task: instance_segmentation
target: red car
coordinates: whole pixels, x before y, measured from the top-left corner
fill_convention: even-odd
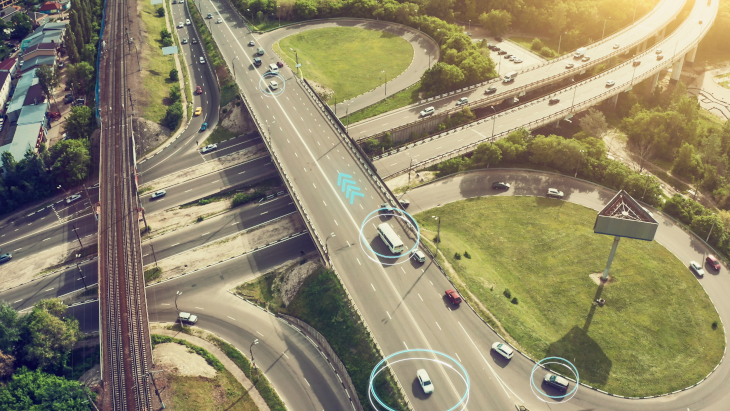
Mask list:
[[[279,61],[276,63],[279,68],[282,68],[284,66],[283,62]]]
[[[462,300],[459,294],[454,290],[450,289],[445,291],[445,294],[454,305],[459,305],[462,301]]]
[[[708,255],[706,258],[706,262],[713,268],[717,271],[719,271],[721,267],[721,266],[717,258],[712,255]]]
[[[196,90],[196,94],[202,94],[203,92],[202,88],[201,86],[197,86]]]

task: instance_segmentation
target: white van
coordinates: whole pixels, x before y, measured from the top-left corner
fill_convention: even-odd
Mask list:
[[[269,72],[274,73],[278,73],[278,67],[277,65],[272,63],[272,64],[269,65]]]
[[[509,72],[504,76],[503,81],[505,84],[514,80],[518,73],[515,71],[511,71],[513,72]]]
[[[587,49],[586,47],[582,47],[577,49],[573,56],[575,59],[579,59],[583,57],[587,51]]]

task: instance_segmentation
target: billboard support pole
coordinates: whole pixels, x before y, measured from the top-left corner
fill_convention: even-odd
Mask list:
[[[607,264],[602,277],[600,281],[607,281],[610,268],[616,252],[619,242],[620,238],[619,236],[615,236],[611,251],[608,258]]]

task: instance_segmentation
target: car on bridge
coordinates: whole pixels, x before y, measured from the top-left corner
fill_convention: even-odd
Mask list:
[[[209,152],[217,149],[217,144],[211,144],[209,145],[208,145],[202,149],[201,148],[201,153],[207,153]]]
[[[654,52],[658,55],[662,54],[663,50],[662,52],[662,49],[658,49]]]
[[[641,61],[639,60],[634,60],[632,64],[632,66],[634,66],[635,67],[640,65],[641,63]]]
[[[456,102],[456,106],[459,106],[464,104],[468,104],[468,102],[469,102],[467,97],[462,97]]]
[[[690,261],[690,268],[693,273],[700,277],[704,277],[704,271],[700,264],[694,261]]]
[[[494,182],[492,185],[492,189],[503,189],[507,190],[510,188],[510,184],[505,182]]]
[[[570,64],[566,64],[565,68],[568,69],[570,69],[574,67],[574,64],[572,63],[568,63]]]
[[[420,117],[424,117],[432,115],[435,111],[435,109],[433,106],[425,108],[423,111],[420,112]]]
[[[8,253],[7,253],[0,255],[0,264],[9,261],[11,258],[12,260],[12,254]]]
[[[419,383],[425,394],[429,394],[433,393],[434,389],[433,384],[430,378],[425,369],[419,369],[417,372],[417,376]]]
[[[556,104],[560,102],[560,99],[555,97],[549,99],[549,104],[551,105]]]
[[[492,349],[500,355],[506,359],[510,359],[513,357],[514,353],[513,349],[506,344],[504,343],[496,342],[492,344]]]
[[[490,86],[485,90],[485,94],[489,94],[494,93],[498,90],[497,89],[495,86]]]
[[[615,81],[613,80],[609,80],[608,82],[607,80],[606,87],[611,87],[615,85]]]
[[[158,190],[152,194],[151,199],[156,199],[162,197],[166,195],[166,190]]]
[[[657,55],[657,61],[659,61],[663,59],[665,57],[662,55]]]
[[[708,255],[706,258],[706,262],[715,270],[718,271],[721,269],[721,265],[716,257],[712,255]]]
[[[583,57],[582,57],[581,61],[584,62],[586,62],[590,60],[590,56],[585,56]]]
[[[564,197],[564,193],[554,188],[549,188],[546,194],[547,197],[562,198]]]
[[[616,43],[613,45],[613,49],[617,49],[621,46],[617,43]]]

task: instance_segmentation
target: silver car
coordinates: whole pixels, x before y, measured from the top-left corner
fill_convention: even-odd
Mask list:
[[[508,360],[512,358],[514,354],[514,352],[511,347],[504,343],[496,342],[492,345],[492,349],[503,357]]]
[[[417,261],[421,263],[424,263],[426,260],[426,255],[420,250],[418,250],[412,254],[413,258]]]
[[[424,110],[420,112],[420,116],[423,117],[425,117],[434,114],[435,110],[435,108],[433,107],[428,107],[424,109]]]
[[[704,271],[701,265],[695,261],[691,261],[690,264],[690,268],[696,275],[700,277],[704,277]]]
[[[158,190],[152,194],[151,199],[156,199],[162,197],[166,195],[166,191],[164,190]]]
[[[563,192],[558,190],[554,188],[549,188],[546,194],[549,197],[559,198],[563,198],[564,194]]]
[[[208,145],[201,150],[201,153],[207,153],[216,149],[217,149],[217,144],[212,144]]]

